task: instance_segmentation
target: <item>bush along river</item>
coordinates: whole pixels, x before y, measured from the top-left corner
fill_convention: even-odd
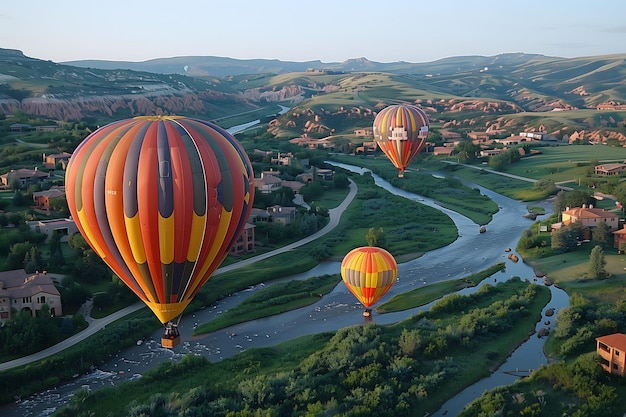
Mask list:
[[[240,303],[264,285],[259,285],[224,298],[214,305],[183,317],[179,327],[182,343],[173,349],[165,349],[160,346],[161,329],[137,345],[122,351],[114,358],[87,375],[82,375],[68,383],[19,402],[0,407],[0,413],[6,417],[46,416],[69,401],[74,391],[81,388],[94,390],[130,379],[140,378],[143,372],[165,361],[177,361],[187,354],[201,355],[214,362],[234,355],[248,348],[271,346],[303,335],[320,333],[366,322],[362,314],[363,308],[341,282],[333,291],[309,306],[274,316],[242,323],[209,334],[193,336],[191,331],[200,323],[207,322]],[[504,248],[514,248],[521,233],[532,224],[521,216],[528,211],[524,204],[474,185],[496,202],[500,209],[487,226],[487,233],[479,233],[477,225],[465,217],[437,205],[433,200],[395,188],[374,174],[375,183],[393,193],[442,210],[452,218],[460,232],[457,240],[446,247],[432,251],[415,260],[400,264],[397,282],[378,303],[383,303],[395,295],[429,283],[459,278],[485,269],[499,262],[506,262],[506,269],[485,280],[477,287],[465,289],[462,293],[479,290],[480,285],[507,280],[514,277],[535,280],[533,269],[526,264],[509,260]],[[546,362],[543,350],[544,339],[533,335],[521,345],[500,368],[489,377],[466,389],[443,405],[438,415],[454,415],[485,390],[513,382]],[[541,319],[537,324],[537,331],[542,327],[554,328],[552,324],[546,326],[545,310],[552,308],[558,311],[569,304],[567,293],[551,285],[552,299],[545,308]],[[323,262],[308,272],[284,278],[277,281],[300,279],[327,274],[339,274],[340,262]],[[431,306],[425,306],[400,312],[373,315],[370,321],[382,325],[395,323]],[[362,172],[361,168],[336,163],[344,168]],[[551,203],[544,202],[546,211],[550,211]]]

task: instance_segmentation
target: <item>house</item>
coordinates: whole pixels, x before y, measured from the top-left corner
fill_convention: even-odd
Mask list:
[[[13,169],[7,173],[0,175],[0,181],[2,185],[6,186],[10,186],[13,181],[18,181],[21,187],[26,187],[32,184],[40,183],[46,180],[50,177],[49,173],[39,171],[36,166],[34,170],[28,169]]]
[[[49,190],[34,192],[32,196],[35,208],[43,210],[50,210],[50,201],[57,198],[61,198],[65,197],[65,186],[52,186]]]
[[[485,143],[489,141],[490,141],[490,137],[491,135],[487,132],[472,131],[467,134],[468,138],[472,140],[472,142],[476,144],[481,143]]]
[[[297,208],[293,207],[286,207],[279,205],[275,205],[263,210],[264,209],[252,208],[250,215],[249,222],[256,223],[281,223],[288,226],[296,217]]]
[[[14,123],[9,126],[11,132],[15,133],[16,132],[28,132],[33,130],[33,129],[32,125],[28,124],[18,123]]]
[[[45,272],[41,273],[29,274],[22,270],[14,270],[10,271],[0,272],[0,323],[12,317],[13,312],[29,311],[35,317],[45,303],[49,306],[51,316],[62,316],[62,308],[61,297],[51,278]]]
[[[596,352],[600,357],[600,362],[604,370],[613,374],[616,374],[622,377],[626,375],[626,368],[625,364],[626,356],[626,334],[618,333],[597,337],[596,340],[597,344],[596,348]]]
[[[311,138],[307,136],[296,138],[289,140],[289,143],[295,144],[299,146],[306,147],[310,149],[334,149],[335,144],[326,138],[318,139]]]
[[[626,105],[616,103],[612,101],[607,102],[601,103],[597,105],[597,110],[626,110]]]
[[[592,204],[588,209],[585,204],[580,208],[568,208],[562,212],[562,223],[567,226],[573,223],[579,223],[584,227],[593,228],[601,222],[605,222],[611,231],[619,229],[619,216],[613,213],[601,209],[593,208]]]
[[[279,190],[282,186],[282,180],[277,176],[273,175],[273,173],[266,172],[262,172],[260,178],[254,178],[254,185],[261,193],[266,194]],[[277,170],[275,173],[278,174]]]
[[[43,154],[43,161],[46,167],[50,169],[55,169],[58,164],[62,164],[61,165],[64,170],[73,154],[66,152],[61,152],[63,153],[51,154],[49,155]]]
[[[307,184],[305,184],[299,181],[283,180],[282,181],[282,186],[285,187],[290,188],[294,193],[295,194],[299,194],[301,188]]]
[[[626,229],[623,228],[612,232],[614,241],[612,246],[616,249],[618,249],[618,254],[620,245],[622,242],[626,242]]]
[[[270,214],[271,222],[278,223],[282,223],[288,225],[295,220],[296,216],[296,207],[284,207],[279,205],[275,205],[267,208],[267,212]]]
[[[289,166],[301,168],[309,168],[309,159],[307,158],[299,159],[290,152],[285,154],[279,152],[277,157],[271,157],[271,163],[276,165]]]
[[[57,125],[45,125],[41,126],[35,126],[35,131],[40,132],[53,132],[59,130],[59,126]]]
[[[282,154],[279,152],[276,158],[271,158],[271,163],[279,165],[287,166],[291,166],[297,160],[293,155],[292,153]]]
[[[438,146],[433,148],[433,155],[451,156],[454,151],[454,147],[448,146]]]
[[[372,137],[373,135],[373,129],[371,128],[361,128],[363,129],[358,129],[354,130],[354,135],[358,137]]]
[[[604,176],[621,175],[626,169],[626,164],[622,163],[611,163],[607,164],[603,164],[595,166],[594,171],[595,175]]]
[[[363,142],[361,146],[357,146],[355,149],[355,154],[374,154],[377,148],[377,144],[374,140],[370,142]]]
[[[266,209],[254,208],[254,206],[251,210],[248,222],[257,223],[267,223],[271,222],[271,216]]]
[[[334,171],[331,169],[325,169],[313,167],[308,170],[296,176],[296,179],[304,183],[309,183],[318,180],[332,181],[334,177]]]
[[[30,229],[31,230],[37,232],[47,234],[46,242],[49,242],[51,237],[59,234],[61,242],[67,242],[70,235],[74,233],[78,233],[78,229],[73,219],[52,219],[50,220],[42,220],[28,221],[26,222]]]
[[[508,137],[500,139],[495,139],[495,142],[501,144],[505,146],[519,145],[521,143],[526,142],[530,142],[533,140],[526,137],[518,135],[513,135],[513,134]]]
[[[480,156],[483,157],[488,157],[497,155],[505,153],[507,149],[498,148],[496,149],[485,149],[480,151]]]
[[[545,140],[549,137],[548,136],[547,132],[543,131],[540,131],[536,132],[521,132],[520,131],[519,136],[533,140],[537,140],[540,141]]]
[[[448,131],[440,131],[441,137],[444,142],[451,141],[457,141],[462,139],[462,135],[458,132]]]
[[[255,251],[255,225],[248,223],[246,223],[239,238],[231,248],[229,254],[235,256],[243,254],[254,253]]]
[[[318,168],[314,171],[316,171],[316,177],[323,180],[328,181],[332,181],[334,176],[334,171],[331,169],[326,169]]]

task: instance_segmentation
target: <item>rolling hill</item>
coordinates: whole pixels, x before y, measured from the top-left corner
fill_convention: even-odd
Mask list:
[[[361,114],[370,114],[383,105],[401,101],[418,103],[442,120],[457,119],[460,111],[469,119],[528,113],[543,113],[555,110],[595,109],[604,102],[619,106],[626,102],[626,54],[569,58],[550,57],[532,54],[510,53],[490,57],[470,56],[453,57],[425,63],[379,63],[360,58],[337,63],[324,63],[320,61],[292,62],[273,60],[240,60],[218,57],[180,57],[156,59],[142,62],[80,61],[57,63],[30,58],[15,50],[0,49],[0,113],[9,114],[20,111],[37,116],[66,121],[90,117],[105,121],[142,114],[179,114],[215,120],[233,114],[260,111],[271,104],[282,103],[309,108],[317,114],[333,115],[354,107]],[[622,115],[614,112],[610,117],[618,124]],[[329,126],[327,132],[342,130],[336,126]],[[586,121],[598,119],[585,116]]]

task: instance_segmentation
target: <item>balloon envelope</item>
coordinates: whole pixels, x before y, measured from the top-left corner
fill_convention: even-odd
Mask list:
[[[376,115],[373,125],[374,140],[388,158],[399,171],[399,177],[403,177],[404,170],[410,163],[421,151],[425,145],[429,127],[429,121],[427,116],[424,111],[415,106],[409,105],[393,105],[385,108]]]
[[[354,249],[347,254],[344,258],[341,265],[341,272],[342,278],[345,284],[352,293],[365,307],[369,308],[383,296],[391,287],[394,283],[397,275],[397,264],[391,253],[381,248],[368,246]]]
[[[254,195],[254,176],[250,162],[243,148],[233,136],[217,125],[201,120],[172,116],[146,116],[114,122],[93,132],[77,148],[70,159],[66,172],[66,197],[71,214],[81,233],[93,249],[138,297],[150,307],[163,324],[179,315],[222,262],[239,236],[248,218]]]

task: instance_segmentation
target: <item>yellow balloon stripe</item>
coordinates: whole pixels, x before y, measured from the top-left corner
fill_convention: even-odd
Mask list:
[[[125,223],[127,231],[128,239],[133,255],[134,259],[136,263],[141,264],[145,263],[147,259],[141,235],[141,230],[138,213],[132,217],[125,216]]]
[[[159,243],[161,262],[164,264],[171,264],[174,260],[174,254],[175,242],[173,238],[174,234],[175,216],[174,212],[170,217],[165,218],[160,215],[158,217],[158,231]]]
[[[196,262],[201,248],[203,238],[206,225],[207,217],[206,215],[199,216],[193,212],[191,231],[189,238],[190,239],[188,248],[187,257],[187,262]]]
[[[206,261],[201,266],[200,270],[194,274],[199,277],[203,277],[209,272],[209,268],[217,256],[218,252],[223,248],[221,247],[225,244],[224,240],[230,226],[232,216],[232,212],[228,212],[223,209],[220,215],[220,220],[214,242],[222,242],[224,243],[212,245],[209,253],[205,258]],[[188,294],[194,293],[201,280],[196,279],[185,293]]]
[[[86,215],[85,211],[82,207],[78,212],[78,217],[79,223],[83,226],[85,234],[87,234],[86,240],[92,245],[95,252],[100,258],[104,258],[105,254],[102,248],[98,245],[97,240],[92,230],[89,226],[89,222]]]

